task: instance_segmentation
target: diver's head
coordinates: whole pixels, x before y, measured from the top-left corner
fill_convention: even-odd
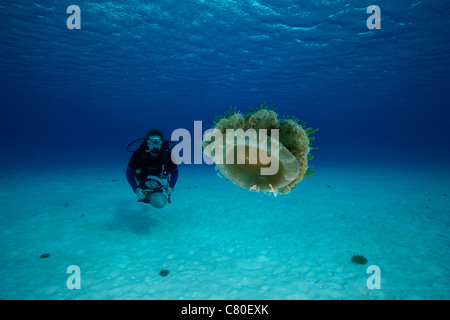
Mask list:
[[[147,133],[146,139],[147,143],[148,149],[149,150],[151,155],[156,156],[160,153],[164,137],[162,132],[160,130],[156,129],[150,129]]]
[[[155,156],[158,155],[161,149],[162,143],[162,139],[158,136],[154,135],[156,136],[149,136],[147,139],[147,143],[150,154]]]

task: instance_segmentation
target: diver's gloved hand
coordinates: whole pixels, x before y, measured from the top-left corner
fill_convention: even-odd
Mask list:
[[[135,191],[136,194],[139,200],[141,200],[145,198],[145,193],[144,195],[143,189],[139,188],[138,187]]]
[[[167,186],[166,189],[167,196],[168,194],[170,196],[172,194],[173,190],[174,189],[169,186]]]

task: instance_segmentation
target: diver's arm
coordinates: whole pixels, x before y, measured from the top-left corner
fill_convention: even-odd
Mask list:
[[[131,169],[128,167],[127,166],[126,176],[129,183],[133,190],[136,194],[138,198],[142,200],[145,196],[142,189],[138,187],[135,177],[135,170]]]
[[[169,186],[173,189],[177,181],[178,177],[178,170],[176,167],[174,170],[170,172],[170,177],[168,183],[169,181]]]
[[[128,182],[132,188],[135,193],[136,191],[136,190],[138,187],[137,182],[135,178],[135,170],[130,169],[132,168],[127,167],[126,173],[126,177]]]

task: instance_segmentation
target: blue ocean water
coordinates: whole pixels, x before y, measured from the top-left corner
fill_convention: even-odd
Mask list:
[[[135,138],[140,138],[149,126],[160,126],[169,136],[175,128],[193,128],[193,120],[202,120],[205,127],[211,126],[215,115],[223,114],[231,105],[245,112],[265,102],[278,108],[280,115],[294,115],[314,128],[319,128],[316,161],[331,164],[337,159],[393,163],[447,163],[450,131],[448,101],[450,6],[443,1],[375,1],[368,3],[357,1],[276,1],[77,1],[81,11],[81,29],[69,30],[66,25],[68,1],[6,1],[1,4],[1,88],[2,106],[1,129],[2,157],[16,162],[19,155],[28,157],[83,159],[88,162],[114,160],[122,154],[123,146]],[[370,4],[379,5],[381,13],[381,29],[368,30],[366,9]]]
[[[362,1],[276,0],[149,0],[111,1],[99,0],[53,1],[6,1],[0,3],[0,88],[1,106],[0,129],[2,193],[7,194],[9,177],[44,175],[60,168],[98,172],[113,166],[118,168],[117,178],[123,178],[124,192],[130,192],[123,174],[130,155],[124,150],[128,143],[144,136],[149,127],[159,127],[169,137],[175,129],[184,128],[194,133],[194,121],[202,121],[203,130],[210,128],[216,115],[222,115],[232,107],[245,112],[264,103],[276,106],[280,116],[295,116],[312,128],[317,128],[313,166],[319,176],[321,170],[345,175],[355,169],[354,180],[364,179],[373,172],[388,172],[393,182],[397,184],[396,169],[413,181],[419,180],[430,171],[442,179],[424,181],[423,188],[412,186],[413,197],[432,197],[425,192],[436,185],[438,195],[449,194],[450,96],[450,4],[445,1],[431,0]],[[185,187],[218,182],[213,169],[205,168],[206,181],[184,180],[183,172],[207,166],[182,165],[180,169],[180,182]],[[439,235],[444,249],[448,251],[448,208],[441,203],[436,212],[446,233]],[[71,14],[66,12],[69,5],[77,5],[81,10],[81,29],[69,29],[66,23]],[[369,29],[366,22],[371,15],[365,11],[371,4],[380,7],[381,29]],[[436,298],[449,298],[448,267],[438,275],[445,281]],[[397,190],[405,191],[400,183],[397,189],[388,187],[398,206],[404,195],[394,196]],[[19,292],[16,296],[0,295],[7,298],[31,297]],[[410,298],[405,296],[385,294],[387,298]],[[44,298],[62,298],[47,292]],[[316,180],[328,184],[323,174]],[[448,255],[444,255],[442,264],[449,264]],[[3,216],[8,218],[11,213],[4,209]],[[416,294],[413,298],[430,298]],[[238,193],[231,184],[226,187]],[[52,208],[47,202],[41,208]],[[323,194],[316,194],[318,203]],[[321,295],[304,296],[315,299]],[[361,298],[357,294],[347,298]]]

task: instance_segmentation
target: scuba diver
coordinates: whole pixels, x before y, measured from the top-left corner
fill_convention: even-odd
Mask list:
[[[127,180],[137,196],[138,201],[146,203],[158,208],[164,207],[167,201],[170,203],[170,198],[175,186],[178,176],[178,169],[176,164],[172,161],[170,143],[169,141],[165,141],[163,133],[157,129],[150,129],[147,133],[146,137],[135,141],[128,145],[127,150],[133,153],[129,161],[126,173]],[[140,140],[144,140],[136,151],[130,151],[128,147],[135,142]]]

